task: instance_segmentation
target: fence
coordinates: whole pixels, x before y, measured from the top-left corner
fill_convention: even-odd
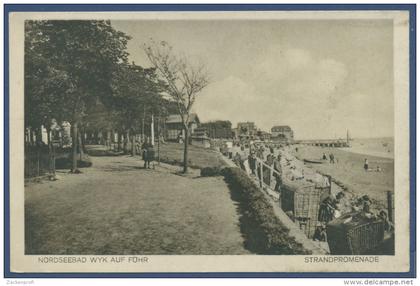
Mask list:
[[[267,192],[270,196],[279,201],[280,206],[286,213],[290,213],[293,215],[292,219],[306,235],[307,237],[311,238],[315,231],[318,220],[318,214],[321,201],[321,197],[330,194],[331,190],[330,186],[326,188],[317,188],[313,183],[295,182],[289,181],[283,177],[281,173],[274,169],[274,167],[263,162],[260,158],[256,158],[255,170],[251,170],[252,173],[256,174],[255,180],[257,180],[259,186]],[[276,190],[277,180],[281,177],[280,190]]]
[[[265,163],[259,158],[255,158],[256,161],[254,173],[257,175],[256,178],[260,187],[266,190],[269,194],[271,196],[278,200],[280,199],[280,193],[275,188],[277,182],[277,178],[281,178],[282,176],[278,171],[274,169],[274,167],[269,165]]]
[[[55,169],[55,161],[52,156],[49,155],[47,148],[41,147],[27,146],[25,147],[24,162],[24,177],[27,178],[40,176],[44,175],[54,169]]]

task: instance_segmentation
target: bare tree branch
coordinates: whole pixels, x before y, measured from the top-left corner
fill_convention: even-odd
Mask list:
[[[187,140],[188,136],[191,111],[197,97],[200,93],[209,83],[209,78],[207,73],[205,72],[204,65],[195,66],[188,61],[186,57],[182,57],[174,53],[172,47],[167,43],[163,41],[158,43],[151,39],[149,43],[144,45],[143,49],[148,58],[166,84],[166,91],[169,95],[177,104],[179,114],[185,131],[184,164],[184,172],[187,171],[188,144]]]

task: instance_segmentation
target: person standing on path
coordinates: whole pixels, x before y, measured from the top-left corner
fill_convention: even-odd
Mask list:
[[[365,158],[364,163],[364,169],[367,173],[368,169],[368,163],[369,165],[367,158]]]
[[[148,167],[147,166],[147,152],[148,144],[146,139],[145,143],[144,141],[141,147],[142,151],[142,158],[144,161],[144,168]]]
[[[153,163],[155,159],[155,153],[154,146],[153,146],[150,141],[147,146],[147,154],[146,158],[147,158],[146,162],[147,164],[147,168],[151,169],[150,168],[150,163],[152,162],[154,169],[154,163]]]

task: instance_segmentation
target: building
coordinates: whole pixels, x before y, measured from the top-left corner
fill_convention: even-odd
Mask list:
[[[165,140],[172,141],[179,141],[185,138],[185,134],[184,130],[181,116],[178,114],[173,114],[168,116],[166,121],[165,124]],[[198,126],[200,123],[199,119],[197,115],[197,114],[194,113],[190,115],[189,130],[189,134],[193,134],[195,130]]]
[[[258,131],[258,138],[259,136],[260,140],[265,141],[269,141],[271,138],[271,134],[268,132],[262,131]]]
[[[254,122],[239,122],[237,125],[237,137],[240,139],[253,139],[257,134],[257,129]]]
[[[239,134],[238,132],[238,128],[232,128],[232,137],[234,138],[238,138]]]
[[[208,136],[207,129],[203,127],[197,127],[191,135],[191,144],[196,146],[200,146],[206,148],[210,148],[211,144],[210,143],[210,139]]]
[[[71,124],[65,120],[62,124],[58,124],[54,118],[50,127],[50,134],[48,134],[48,130],[42,125],[37,129],[33,129],[28,126],[25,130],[25,144],[35,144],[36,142],[45,144],[45,145],[49,144],[49,137],[52,144],[62,147],[67,147],[71,146],[72,142],[71,131]]]
[[[291,143],[294,141],[294,137],[293,130],[289,127],[291,126],[284,125],[282,126],[275,126],[271,128],[271,139],[274,141],[285,143]]]
[[[212,121],[204,123],[201,123],[200,126],[201,128],[205,128],[209,137],[215,139],[213,138],[222,139],[220,138],[227,139],[232,138],[232,125],[230,121],[220,120],[215,120],[217,121]]]

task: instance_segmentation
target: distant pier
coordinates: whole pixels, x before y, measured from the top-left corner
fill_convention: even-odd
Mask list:
[[[333,147],[337,148],[350,147],[350,144],[348,140],[342,139],[319,139],[315,140],[295,140],[295,144],[300,144],[312,146],[323,147]]]

